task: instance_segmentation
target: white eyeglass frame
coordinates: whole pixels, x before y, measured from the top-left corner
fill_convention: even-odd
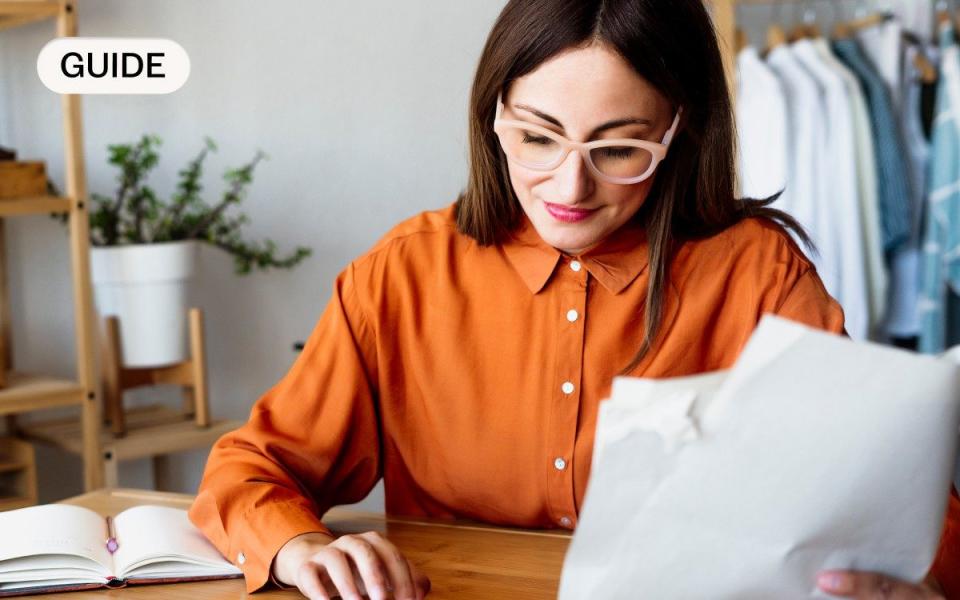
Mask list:
[[[629,139],[608,139],[585,142],[575,142],[558,133],[541,126],[524,121],[501,119],[504,106],[501,92],[497,100],[497,108],[493,127],[499,138],[504,127],[519,127],[544,136],[558,143],[563,148],[557,159],[548,164],[542,165],[526,163],[509,154],[501,140],[501,147],[508,159],[526,168],[541,171],[551,171],[563,163],[571,151],[579,151],[585,163],[593,174],[602,180],[617,184],[625,185],[638,183],[647,179],[653,174],[659,164],[665,157],[679,125],[682,108],[678,108],[672,124],[660,143],[643,140]],[[603,173],[596,167],[590,155],[592,149],[612,146],[630,146],[644,149],[650,152],[653,158],[646,172],[638,176],[627,178],[610,176]]]

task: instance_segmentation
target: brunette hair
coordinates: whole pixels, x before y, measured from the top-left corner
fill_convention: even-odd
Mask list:
[[[735,197],[735,126],[727,83],[713,23],[701,0],[510,0],[499,16],[490,33],[480,59],[472,88],[469,111],[470,166],[468,184],[455,205],[458,230],[484,246],[498,243],[521,222],[522,209],[511,185],[505,157],[492,127],[498,94],[505,93],[511,83],[562,52],[599,43],[622,56],[640,76],[657,88],[673,106],[683,108],[679,130],[664,161],[659,166],[648,197],[635,217],[644,222],[649,246],[649,285],[644,315],[644,339],[632,361],[621,372],[625,374],[633,370],[654,345],[661,322],[670,262],[678,242],[713,235],[750,216],[766,217],[790,229],[812,250],[812,242],[797,221],[785,212],[768,207],[778,196],[758,200]]]

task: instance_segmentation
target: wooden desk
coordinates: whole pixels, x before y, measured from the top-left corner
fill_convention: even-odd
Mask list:
[[[568,533],[506,529],[475,524],[417,520],[333,508],[323,520],[337,534],[376,530],[384,534],[431,579],[433,589],[428,599],[487,600],[502,598],[519,599],[556,599],[563,558],[570,540]],[[146,598],[168,600],[194,599],[201,600],[230,600],[248,597],[242,579],[162,585],[135,586],[117,590],[98,590],[29,596],[41,600],[132,600]],[[190,495],[119,488],[99,490],[68,499],[63,502],[87,507],[103,515],[114,515],[127,508],[143,504],[156,504],[187,509],[194,498]],[[272,590],[268,592],[257,592],[252,598],[303,597],[296,591]]]

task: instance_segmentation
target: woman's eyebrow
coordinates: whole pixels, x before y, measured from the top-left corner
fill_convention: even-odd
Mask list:
[[[635,124],[650,126],[652,125],[652,120],[641,118],[624,118],[610,121],[599,126],[592,131],[589,137],[593,136],[604,131],[626,125]],[[514,108],[526,111],[564,130],[565,129],[558,119],[527,105],[519,104],[513,104]]]

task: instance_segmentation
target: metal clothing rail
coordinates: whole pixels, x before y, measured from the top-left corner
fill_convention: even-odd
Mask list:
[[[737,48],[736,38],[737,24],[737,17],[736,10],[737,6],[805,6],[815,10],[826,7],[835,7],[839,5],[850,5],[856,3],[864,3],[864,0],[704,0],[712,10],[715,28],[718,36],[728,83],[732,94],[734,89],[735,75],[735,63]],[[941,7],[946,3],[942,1],[937,3]]]

